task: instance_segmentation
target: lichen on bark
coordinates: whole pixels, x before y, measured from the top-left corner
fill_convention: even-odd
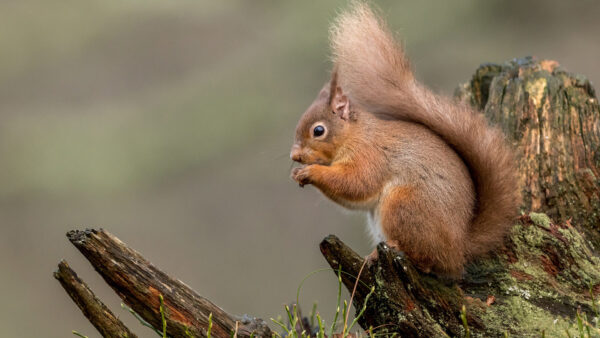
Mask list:
[[[590,321],[596,316],[590,292],[598,293],[600,286],[600,259],[594,255],[589,241],[570,223],[553,223],[546,214],[531,213],[520,218],[513,228],[503,249],[470,263],[461,281],[446,280],[440,277],[419,272],[406,257],[383,244],[378,245],[378,260],[363,270],[360,280],[375,287],[375,293],[370,298],[367,309],[360,321],[362,328],[381,327],[380,332],[400,332],[403,337],[424,337],[464,336],[464,327],[459,318],[462,305],[466,307],[468,323],[472,337],[497,337],[507,333],[513,336],[540,336],[543,330],[548,337],[564,335],[566,329],[575,334],[576,312],[585,313]],[[333,235],[322,241],[321,249],[334,269],[339,264],[350,274],[342,279],[350,291],[356,282],[350,275],[356,275],[362,263],[362,258],[353,252]],[[356,296],[355,308],[361,308],[368,288],[359,283]]]
[[[517,336],[538,335],[544,330],[548,336],[564,335],[566,329],[573,325],[578,309],[590,317],[596,316],[592,302],[591,292],[600,285],[600,259],[594,255],[590,243],[569,223],[555,224],[544,214],[532,213],[522,217],[512,230],[505,248],[489,257],[474,262],[467,267],[467,277],[461,284],[466,296],[480,301],[482,306],[470,308],[479,312],[487,327],[481,333],[485,335],[499,334],[504,330]],[[489,306],[484,303],[488,296],[494,296],[496,302]]]

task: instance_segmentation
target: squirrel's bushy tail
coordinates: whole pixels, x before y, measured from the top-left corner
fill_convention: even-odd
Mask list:
[[[364,2],[355,2],[348,11],[341,14],[331,28],[330,35],[334,64],[337,74],[337,83],[346,93],[352,102],[371,112],[421,124],[426,126],[441,137],[453,148],[466,164],[474,181],[477,196],[476,213],[469,229],[469,237],[465,246],[468,256],[472,257],[487,252],[500,242],[513,223],[520,201],[514,165],[515,160],[500,130],[489,126],[483,115],[466,106],[454,102],[450,99],[435,95],[420,85],[415,80],[401,46],[395,40],[385,25]]]

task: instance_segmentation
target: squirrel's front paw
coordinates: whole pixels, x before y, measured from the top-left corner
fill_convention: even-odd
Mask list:
[[[310,178],[310,166],[304,166],[302,167],[298,167],[293,169],[291,174],[291,178],[295,181],[302,187],[306,185],[311,183]]]

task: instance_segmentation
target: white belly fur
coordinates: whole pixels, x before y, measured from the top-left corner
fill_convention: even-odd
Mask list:
[[[367,212],[367,231],[370,237],[371,237],[372,245],[375,246],[381,242],[385,242],[387,240],[385,235],[383,232],[380,220],[378,209],[376,204],[373,204],[371,209]],[[383,190],[382,195],[383,196],[387,195],[393,188],[402,184],[396,180],[393,180],[385,185]]]
[[[367,231],[371,239],[373,247],[374,246],[381,242],[385,241],[386,239],[383,233],[380,222],[377,216],[372,210],[367,213]]]

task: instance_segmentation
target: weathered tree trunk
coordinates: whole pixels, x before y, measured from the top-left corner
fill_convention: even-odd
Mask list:
[[[475,72],[472,81],[458,88],[456,94],[460,99],[481,109],[489,120],[501,127],[518,152],[520,173],[520,182],[524,204],[524,210],[545,213],[558,223],[571,219],[573,224],[586,233],[596,246],[600,246],[600,153],[599,108],[593,87],[585,77],[569,74],[553,61],[536,61],[530,58],[512,60],[504,65],[489,64],[483,65]]]
[[[407,257],[382,244],[377,247],[379,258],[361,269],[365,260],[333,235],[324,239],[320,247],[328,263],[336,270],[341,266],[343,283],[351,291],[356,287],[354,308],[362,309],[372,286],[376,289],[367,300],[365,312],[358,322],[365,329],[374,328],[376,333],[397,332],[403,337],[440,337],[469,335],[478,337],[519,336],[566,336],[566,329],[571,336],[582,333],[574,325],[579,317],[582,329],[600,336],[600,331],[592,323],[592,317],[600,317],[596,297],[600,291],[600,260],[592,247],[600,245],[600,187],[598,179],[600,164],[600,110],[592,86],[585,78],[568,74],[551,61],[537,61],[527,58],[500,65],[483,65],[476,72],[471,82],[458,88],[456,97],[480,108],[490,120],[501,126],[518,151],[521,190],[524,196],[523,215],[517,220],[504,246],[495,252],[468,265],[463,279],[459,281],[447,280],[420,272]],[[273,332],[260,320],[252,318],[241,319],[227,313],[180,282],[159,271],[136,252],[107,232],[91,230],[69,232],[69,238],[123,300],[144,319],[158,329],[162,329],[159,296],[164,298],[164,311],[168,335],[173,337],[206,336],[209,312],[213,314],[213,337],[227,337],[234,331],[239,336],[271,336]],[[86,302],[73,298],[87,316],[87,307],[103,307],[88,288]],[[109,318],[94,319],[88,316],[89,320],[120,326]],[[360,274],[361,284],[354,279]]]
[[[499,65],[483,65],[476,72],[471,82],[457,89],[457,97],[482,109],[488,118],[502,127],[518,151],[521,189],[523,193],[525,215],[518,220],[502,250],[471,263],[464,278],[459,282],[444,281],[433,276],[420,273],[408,259],[382,244],[378,245],[379,259],[362,273],[361,280],[377,288],[369,301],[366,314],[360,321],[362,328],[385,326],[381,329],[408,337],[463,336],[468,325],[471,336],[496,337],[506,333],[516,336],[564,336],[580,310],[590,318],[599,315],[592,298],[600,291],[600,262],[592,246],[600,244],[598,170],[600,161],[599,106],[592,87],[585,78],[566,73],[553,61],[538,61],[526,58]],[[340,266],[351,275],[357,275],[363,259],[334,237],[328,237],[321,244],[322,253],[335,270]],[[360,285],[356,297],[359,309],[365,298],[366,289]],[[346,275],[343,282],[351,291],[356,281]],[[460,316],[463,304],[466,309],[466,327]],[[544,212],[549,214],[533,213],[529,210]],[[572,329],[571,334],[580,333]]]

